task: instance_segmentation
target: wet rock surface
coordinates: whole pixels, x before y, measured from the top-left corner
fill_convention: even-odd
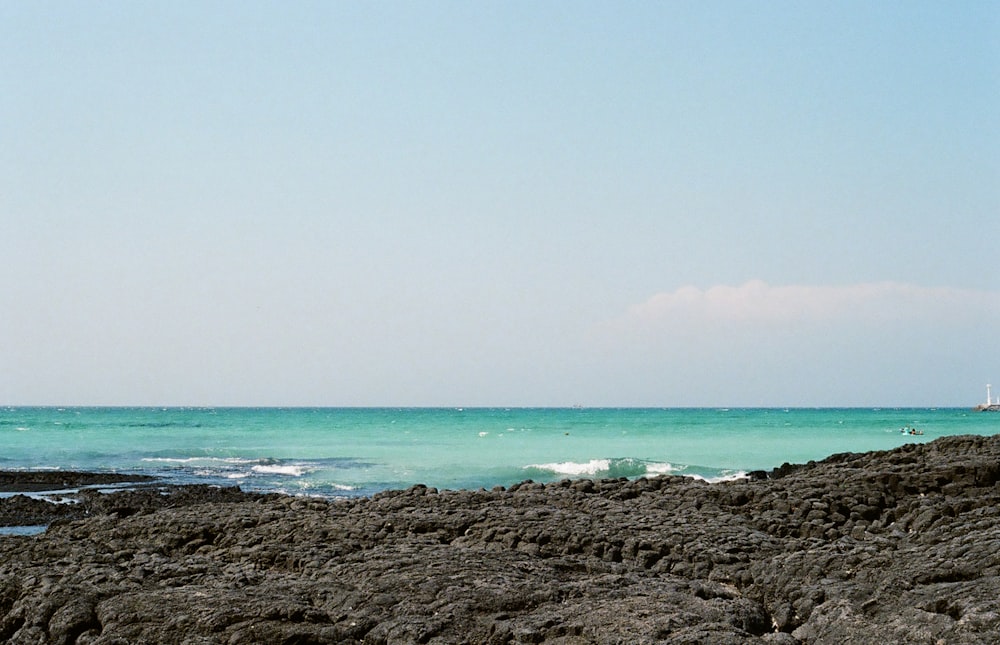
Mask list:
[[[146,475],[107,473],[97,473],[66,471],[0,471],[0,492],[19,492],[48,491],[86,486],[111,485],[129,483],[146,483],[155,481],[155,478]]]
[[[56,520],[43,535],[0,537],[0,641],[15,643],[773,643],[1000,643],[1000,437],[950,437],[880,453],[835,455],[827,460],[758,474],[756,478],[713,485],[678,477],[526,483],[491,491],[439,491],[420,486],[363,499],[327,500],[241,493],[238,489],[191,487],[83,494],[71,517]]]

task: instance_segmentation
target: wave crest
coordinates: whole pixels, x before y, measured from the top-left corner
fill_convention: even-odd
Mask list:
[[[679,470],[669,463],[653,462],[631,458],[605,458],[601,459],[593,459],[587,462],[575,462],[571,461],[526,465],[525,470],[536,470],[559,475],[574,477],[591,476],[614,477],[638,477],[649,474],[666,474],[673,473]]]
[[[648,476],[671,475],[679,475],[714,483],[745,478],[747,476],[745,471],[672,464],[667,462],[651,461],[632,458],[603,458],[580,462],[568,461],[526,465],[523,470],[536,471],[541,478],[556,476],[575,478],[636,478]]]

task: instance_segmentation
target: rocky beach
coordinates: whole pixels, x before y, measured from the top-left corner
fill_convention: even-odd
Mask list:
[[[365,498],[325,499],[258,494],[207,486],[164,487],[141,478],[88,479],[87,473],[3,473],[3,490],[28,492],[93,484],[130,484],[127,490],[86,488],[45,497],[17,495],[0,499],[0,525],[49,525],[40,535],[0,535],[0,641],[19,644],[228,643],[713,643],[1000,643],[1000,437],[958,436],[883,452],[835,455],[822,461],[754,473],[747,479],[715,484],[679,477],[531,482],[493,490],[447,491],[418,486]]]

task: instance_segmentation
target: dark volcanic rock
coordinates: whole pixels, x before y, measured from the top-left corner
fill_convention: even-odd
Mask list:
[[[82,509],[70,504],[59,504],[18,494],[8,498],[0,499],[0,526],[21,526],[46,525],[60,518],[82,517],[84,513]]]
[[[153,482],[155,478],[144,475],[108,473],[96,473],[65,471],[0,471],[0,492],[26,492],[47,491],[97,485],[107,485],[127,483]]]
[[[328,501],[201,487],[84,494],[77,505],[86,519],[59,520],[42,536],[0,538],[0,640],[15,643],[680,643],[1000,643],[1000,437],[954,437],[880,453],[836,455],[825,461],[781,469],[781,475],[712,485],[677,477],[526,483],[492,491],[440,491],[420,486],[363,499]]]

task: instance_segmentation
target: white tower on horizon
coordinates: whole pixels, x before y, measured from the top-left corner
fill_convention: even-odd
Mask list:
[[[992,405],[991,390],[991,385],[987,383],[987,401],[986,403],[987,407]],[[1000,396],[998,396],[998,403],[1000,403]]]

